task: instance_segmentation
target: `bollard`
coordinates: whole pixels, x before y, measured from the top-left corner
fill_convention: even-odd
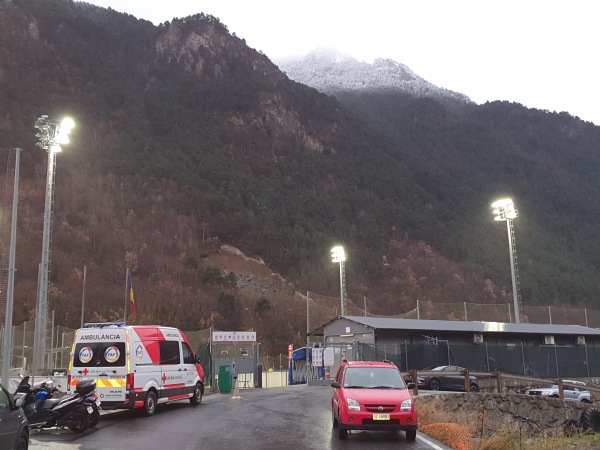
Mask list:
[[[234,375],[233,377],[233,381],[235,385],[234,390],[233,399],[239,399],[241,398],[239,394],[239,387],[237,381],[237,375]]]

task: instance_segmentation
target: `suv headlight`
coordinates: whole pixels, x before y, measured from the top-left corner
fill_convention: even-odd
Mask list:
[[[348,409],[352,411],[360,411],[360,406],[359,402],[353,399],[348,398],[347,401]]]
[[[400,411],[411,411],[412,407],[412,399],[410,399],[402,401],[400,408]]]
[[[550,396],[554,394],[554,391],[549,390],[545,390],[541,392],[541,395],[546,396]]]

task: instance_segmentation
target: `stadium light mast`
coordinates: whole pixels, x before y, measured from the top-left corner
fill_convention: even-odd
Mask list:
[[[332,262],[336,263],[339,262],[340,266],[340,296],[341,304],[340,315],[343,316],[345,315],[345,270],[344,263],[347,259],[347,256],[342,246],[337,246],[331,249],[332,258]]]
[[[520,297],[519,280],[516,247],[513,220],[518,217],[518,213],[511,198],[507,198],[496,201],[492,204],[493,212],[496,216],[495,221],[506,221],[507,227],[510,259],[514,307],[515,323],[521,323],[521,301]]]
[[[38,294],[35,324],[34,345],[34,351],[32,367],[32,375],[35,376],[35,370],[41,370],[44,366],[45,354],[48,300],[48,280],[50,261],[50,248],[52,225],[52,218],[54,199],[54,191],[56,156],[62,149],[62,145],[70,143],[68,136],[74,126],[74,121],[66,117],[60,124],[50,120],[46,114],[35,121],[34,127],[39,130],[35,136],[40,140],[35,144],[48,152],[47,176],[43,228],[42,253],[38,276]]]

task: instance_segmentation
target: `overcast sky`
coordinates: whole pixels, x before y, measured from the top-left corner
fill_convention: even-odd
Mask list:
[[[564,111],[600,126],[600,2],[596,0],[382,0],[361,1],[353,0],[171,0],[160,2],[153,0],[91,0],[90,3],[124,12],[157,24],[202,12],[218,17],[229,29],[253,48],[260,50],[273,59],[284,56],[303,55],[318,47],[333,48],[367,62],[379,57],[391,58],[406,65],[420,76],[438,86],[463,93],[478,103],[496,100],[514,101],[529,107],[558,112]]]

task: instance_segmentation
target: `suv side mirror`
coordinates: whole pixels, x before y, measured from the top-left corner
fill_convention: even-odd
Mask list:
[[[415,387],[415,383],[411,382],[409,382],[408,384],[407,382],[407,387],[410,391],[410,389],[414,389]]]
[[[331,387],[335,388],[339,388],[341,387],[339,383],[337,382],[332,382],[331,385]]]

